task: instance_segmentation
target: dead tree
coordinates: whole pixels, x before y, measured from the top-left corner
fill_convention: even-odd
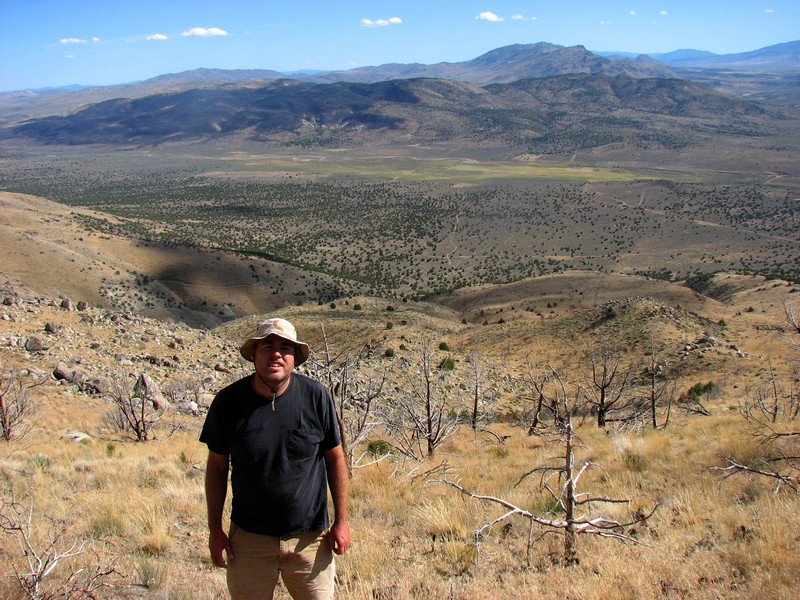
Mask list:
[[[543,388],[544,402],[556,416],[550,435],[561,445],[562,453],[553,459],[555,464],[536,467],[522,475],[517,483],[518,486],[529,477],[538,474],[540,478],[540,489],[546,491],[552,498],[555,508],[545,514],[536,514],[495,496],[478,494],[463,487],[459,482],[446,479],[435,480],[451,486],[473,499],[489,502],[502,506],[506,512],[475,531],[475,538],[477,547],[496,525],[517,515],[527,518],[531,525],[531,533],[528,539],[527,562],[530,567],[533,538],[533,526],[537,524],[564,537],[563,563],[567,566],[578,563],[577,536],[582,533],[639,543],[626,529],[650,518],[657,508],[657,503],[649,513],[632,512],[629,500],[613,499],[578,491],[581,476],[595,464],[589,461],[577,468],[575,461],[575,451],[578,444],[576,433],[575,415],[581,414],[586,406],[584,389],[576,385],[570,391],[556,370],[552,370],[548,387]],[[598,514],[592,514],[594,505],[609,504],[626,504],[628,508],[628,519],[622,521]],[[556,509],[563,514],[563,518],[554,517]]]
[[[28,390],[13,371],[7,370],[0,374],[0,439],[7,441],[21,437],[29,432],[36,407],[35,403],[28,394]]]
[[[750,397],[740,404],[740,413],[746,424],[745,432],[757,440],[758,455],[756,459],[744,462],[731,456],[722,456],[725,466],[711,466],[711,470],[723,473],[726,478],[732,475],[743,473],[773,479],[776,483],[775,493],[786,487],[800,494],[800,429],[796,426],[800,420],[800,409],[798,401],[798,390],[794,381],[785,386],[780,384],[770,362],[770,379],[764,386],[753,391]]]
[[[523,397],[529,404],[528,408],[524,413],[523,418],[528,427],[528,435],[537,435],[542,429],[547,427],[544,422],[545,413],[549,410],[545,405],[545,398],[544,389],[550,379],[548,371],[543,369],[536,370],[529,366],[527,371],[522,378],[522,382],[527,392]]]
[[[352,345],[348,349],[336,352],[330,342],[324,327],[321,327],[323,343],[321,354],[313,354],[305,368],[313,372],[315,376],[326,384],[332,397],[342,438],[342,446],[348,467],[348,473],[352,476],[352,469],[361,466],[360,460],[364,455],[356,456],[356,450],[373,432],[381,423],[376,417],[375,407],[377,400],[385,394],[385,387],[389,378],[390,366],[385,362],[378,365],[369,365],[369,356],[371,349],[367,346]]]
[[[650,349],[642,375],[643,388],[642,397],[653,429],[664,428],[668,425],[673,401],[675,397],[677,382],[670,381],[667,369],[667,361],[656,351],[655,342],[651,337]],[[664,408],[664,422],[659,425],[659,411]]]
[[[776,494],[786,487],[800,494],[800,426],[800,392],[796,368],[788,383],[781,383],[770,360],[769,367],[770,379],[765,386],[757,389],[740,406],[740,413],[746,424],[745,432],[757,439],[757,447],[760,453],[755,460],[744,462],[730,456],[722,456],[725,466],[711,466],[711,470],[721,472],[727,477],[738,474],[747,474],[774,480]],[[791,336],[784,340],[790,348],[800,349],[800,316],[796,307],[786,303],[786,318]]]
[[[0,492],[0,531],[16,540],[19,550],[19,555],[6,556],[6,565],[13,568],[15,577],[25,597],[31,600],[48,600],[56,598],[96,598],[97,590],[109,586],[108,577],[120,573],[110,566],[101,567],[99,556],[94,550],[95,539],[80,539],[66,540],[70,514],[60,518],[48,517],[37,518],[34,509],[33,479],[28,475],[27,494],[19,494],[11,477],[4,477],[5,487]]]
[[[478,353],[474,351],[470,355],[467,362],[470,369],[469,375],[470,379],[472,399],[470,422],[473,431],[477,431],[478,423],[481,417],[481,409],[483,404],[494,399],[496,389],[487,380],[484,363],[482,359]]]
[[[386,424],[387,429],[393,441],[392,446],[402,454],[410,458],[421,459],[434,456],[436,448],[457,430],[458,420],[458,412],[448,388],[449,371],[441,369],[434,361],[433,350],[429,341],[424,339],[417,352],[417,360],[409,365],[406,374],[407,388],[399,390],[393,401],[394,409]]]
[[[597,427],[604,427],[612,410],[618,411],[626,409],[632,400],[624,396],[629,383],[630,369],[623,367],[619,348],[605,344],[597,348],[592,348],[586,353],[590,364],[590,373],[583,374],[587,384],[587,399],[589,403],[597,413]]]
[[[784,303],[784,307],[786,322],[789,330],[787,335],[785,341],[793,350],[800,351],[800,301],[791,302],[787,299]]]
[[[112,403],[114,407],[111,412],[106,415],[106,421],[111,427],[138,442],[148,441],[156,438],[157,427],[162,420],[166,407],[162,399],[156,398],[154,391],[144,386],[137,390],[126,373],[120,372],[110,379],[109,389],[104,393],[104,397]],[[173,423],[169,436],[179,428]]]

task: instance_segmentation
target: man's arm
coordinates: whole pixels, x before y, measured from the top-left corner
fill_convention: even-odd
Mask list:
[[[334,506],[334,522],[330,529],[329,540],[331,547],[336,554],[344,554],[350,545],[350,535],[348,521],[348,487],[349,483],[346,464],[341,444],[332,449],[327,450],[324,454],[328,479]]]
[[[226,567],[227,563],[223,554],[223,550],[230,560],[232,553],[229,540],[222,526],[222,516],[227,493],[229,461],[229,456],[209,451],[205,481],[209,534],[209,547],[213,563],[220,567]]]

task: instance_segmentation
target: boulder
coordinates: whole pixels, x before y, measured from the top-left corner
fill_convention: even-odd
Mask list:
[[[62,439],[67,439],[76,443],[93,442],[92,438],[89,434],[79,431],[75,430],[66,433],[62,437]]]
[[[52,373],[53,377],[57,380],[62,380],[71,381],[72,374],[72,370],[63,362],[59,362],[55,368]]]
[[[214,394],[207,393],[203,393],[198,395],[197,402],[199,406],[205,408],[205,409],[209,408],[215,396]]]
[[[25,349],[30,352],[41,352],[45,350],[45,345],[42,339],[36,336],[30,336],[25,343]]]
[[[139,398],[150,401],[156,410],[166,410],[169,406],[168,402],[161,392],[157,383],[146,373],[142,373],[137,380],[134,389],[134,394]]]
[[[185,401],[178,404],[177,408],[178,412],[185,414],[189,414],[195,416],[199,415],[199,408],[197,403],[193,401]]]

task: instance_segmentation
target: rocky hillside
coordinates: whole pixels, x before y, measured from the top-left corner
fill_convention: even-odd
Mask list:
[[[69,115],[34,119],[2,131],[2,136],[50,144],[158,144],[181,141],[244,139],[258,142],[315,145],[396,145],[440,143],[478,147],[484,144],[523,147],[532,152],[558,153],[628,141],[640,147],[654,143],[666,148],[696,143],[723,127],[725,131],[748,135],[772,133],[777,125],[778,110],[730,97],[697,84],[675,79],[639,79],[624,75],[582,74],[532,79],[483,87],[440,79],[409,79],[367,84],[353,83],[310,84],[291,80],[272,81],[261,84],[227,84],[135,98],[119,98],[97,103]]]

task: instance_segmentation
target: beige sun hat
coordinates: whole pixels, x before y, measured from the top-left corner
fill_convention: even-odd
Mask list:
[[[272,318],[259,323],[249,337],[240,348],[241,355],[247,360],[253,362],[253,355],[255,343],[259,340],[264,339],[270,335],[275,335],[291,342],[296,346],[295,366],[299,366],[307,360],[309,355],[309,348],[306,343],[298,341],[295,327],[289,321],[279,318]]]

